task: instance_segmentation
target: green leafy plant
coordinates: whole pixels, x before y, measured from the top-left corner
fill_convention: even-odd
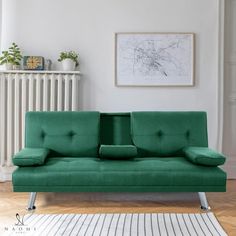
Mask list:
[[[17,44],[13,43],[12,44],[9,48],[8,51],[2,51],[2,55],[0,57],[0,65],[1,65],[5,64],[10,63],[14,65],[20,65],[21,60],[22,58],[21,51]]]
[[[61,52],[58,60],[60,62],[66,59],[70,59],[74,61],[76,64],[76,68],[79,64],[79,60],[78,62],[79,57],[78,53],[77,53],[73,51],[64,51],[66,52]]]

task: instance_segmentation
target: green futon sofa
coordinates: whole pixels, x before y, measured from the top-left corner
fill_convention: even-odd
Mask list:
[[[199,192],[201,204],[202,209],[210,209],[204,192],[222,192],[226,190],[226,173],[217,166],[224,164],[226,158],[221,154],[208,148],[207,125],[206,112],[142,112],[120,113],[78,112],[28,112],[26,115],[25,148],[13,156],[13,163],[18,167],[12,175],[14,192],[30,192],[30,197],[28,205],[29,210],[35,209],[36,192]]]

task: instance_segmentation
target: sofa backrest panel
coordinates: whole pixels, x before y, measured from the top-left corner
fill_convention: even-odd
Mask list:
[[[130,129],[130,113],[101,113],[101,127],[100,125],[101,144],[102,144],[113,145],[111,144],[117,145],[132,144]]]
[[[26,115],[26,129],[25,138],[26,136],[25,145],[27,147],[35,147],[39,148],[43,147],[51,150],[51,155],[57,156],[84,157],[96,157],[98,152],[99,140],[100,116],[100,112],[28,112]]]
[[[207,120],[205,112],[132,112],[131,115],[131,134],[134,145],[136,145],[138,149],[138,155],[144,157],[156,156],[160,157],[169,156],[178,156],[182,154],[182,148],[188,146],[199,146],[206,147],[208,146],[207,127]]]

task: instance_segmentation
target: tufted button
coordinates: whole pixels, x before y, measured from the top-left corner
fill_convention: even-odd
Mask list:
[[[43,130],[41,133],[41,137],[44,139],[46,135],[46,134]]]
[[[190,135],[190,131],[188,129],[185,134],[188,139]]]
[[[74,131],[70,131],[68,134],[68,136],[72,137],[76,134],[75,133]]]
[[[163,133],[160,129],[157,134],[160,138],[161,137],[163,136]]]

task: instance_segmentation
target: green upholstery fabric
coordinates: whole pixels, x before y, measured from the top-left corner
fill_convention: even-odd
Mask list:
[[[132,139],[134,144],[138,149],[138,155],[141,157],[148,157],[157,156],[161,157],[170,156],[183,156],[182,151],[183,147],[190,146],[197,146],[206,147],[208,146],[207,133],[207,121],[205,112],[132,112],[131,117],[131,131]]]
[[[137,156],[137,149],[135,146],[131,145],[101,145],[99,151],[99,155],[101,158],[110,159],[128,159],[133,158]]]
[[[157,191],[172,192],[199,192],[226,191],[226,173],[218,167],[198,165],[193,163],[186,158],[182,148],[191,146],[200,147],[208,147],[207,138],[206,112],[133,112],[130,118],[130,113],[110,113],[101,114],[97,112],[29,112],[26,116],[26,148],[45,148],[51,150],[43,165],[35,166],[18,167],[12,175],[13,187],[14,191],[25,192],[97,192],[153,192]],[[126,160],[110,160],[98,158],[99,144],[106,145],[136,145],[138,152],[138,157]]]
[[[98,153],[99,139],[100,117],[99,112],[28,112],[26,115],[26,147],[33,148],[46,148],[50,149],[51,156],[63,156],[86,157],[96,157]]]
[[[49,153],[49,150],[44,148],[25,148],[23,149],[15,155],[13,157],[13,164],[17,166],[28,166],[43,165]]]
[[[42,191],[91,191],[109,191],[107,190],[120,191],[124,190],[129,191],[154,191],[163,189],[163,191],[183,191],[187,190],[194,191],[207,189],[210,191],[213,185],[213,190],[217,189],[223,191],[225,190],[226,175],[219,167],[207,167],[193,164],[183,157],[163,158],[135,158],[131,160],[123,160],[112,161],[96,158],[84,158],[56,157],[54,158],[47,158],[45,165],[37,167],[19,167],[13,174],[13,180],[14,190],[27,191],[33,191],[39,189]]]
[[[101,127],[100,132],[101,140],[101,144],[105,144],[110,145],[114,144],[115,145],[119,145],[132,144],[132,142],[130,132],[130,113],[102,113],[101,116]]]
[[[107,187],[101,186],[61,186],[57,185],[52,188],[50,187],[52,186],[28,186],[24,185],[22,186],[18,186],[14,185],[13,188],[14,192],[69,192],[122,192],[139,192],[137,193],[144,192],[225,192],[226,190],[226,185],[216,186],[218,185],[204,186],[201,185],[197,186],[192,186],[194,185],[186,186],[132,186],[119,186],[119,188],[116,187],[118,186],[105,186]]]
[[[202,147],[187,147],[183,149],[185,155],[187,159],[191,161],[192,163],[201,165],[210,166],[217,166],[222,165],[225,163],[226,157],[222,154],[215,151],[211,149]]]

